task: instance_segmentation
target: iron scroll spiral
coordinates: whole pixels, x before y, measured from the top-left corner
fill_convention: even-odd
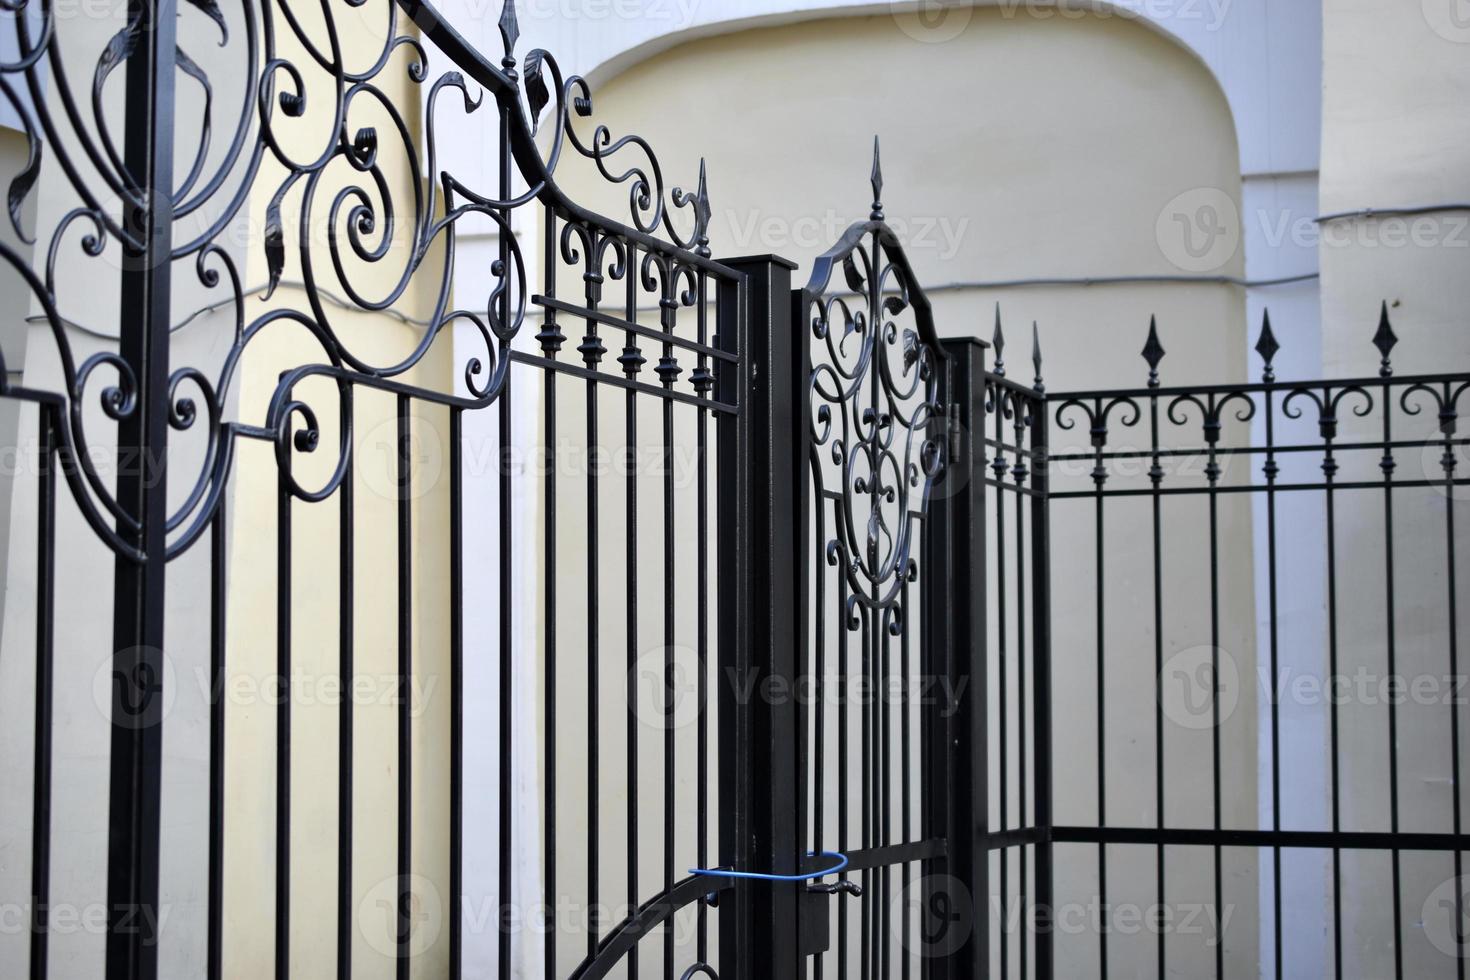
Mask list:
[[[615,137],[601,124],[585,135],[575,125],[593,114],[587,81],[563,75],[551,53],[536,48],[517,64],[515,4],[507,1],[499,21],[505,51],[494,60],[471,47],[427,2],[362,0],[320,5],[305,19],[289,0],[244,0],[236,7],[198,0],[179,5],[172,63],[182,116],[158,137],[179,143],[174,178],[163,203],[130,166],[116,104],[159,94],[125,91],[135,73],[123,70],[147,38],[157,37],[156,4],[136,3],[111,37],[72,30],[51,0],[6,0],[8,44],[0,64],[0,100],[27,139],[26,162],[7,187],[8,218],[27,248],[0,241],[0,258],[24,284],[55,348],[61,382],[49,391],[0,380],[0,394],[53,406],[62,470],[85,519],[114,551],[139,562],[148,559],[128,540],[137,525],[94,462],[101,449],[87,425],[131,419],[150,395],[125,358],[113,350],[82,354],[66,298],[80,276],[104,282],[151,250],[229,319],[232,332],[216,365],[170,365],[165,412],[175,436],[203,441],[195,473],[174,472],[167,558],[183,553],[202,535],[216,512],[241,438],[273,442],[291,493],[303,500],[323,499],[341,485],[350,441],[350,389],[360,385],[464,409],[483,408],[498,399],[507,378],[510,348],[528,312],[527,265],[511,227],[514,212],[536,202],[607,253],[635,244],[672,281],[715,266],[695,245],[706,240],[710,209],[702,175],[695,191],[667,187],[657,158],[641,136]],[[467,125],[501,129],[503,158],[525,188],[516,194],[478,188],[440,164],[442,129]],[[238,399],[241,362],[259,338],[287,332],[303,335],[314,353],[283,375],[263,405]],[[567,198],[552,177],[567,145],[630,195],[626,224],[591,212]],[[478,273],[484,292],[467,308],[452,303],[457,234],[467,219],[498,233],[505,250]],[[337,461],[319,485],[303,486],[289,472],[292,455],[322,450],[321,384],[299,391],[307,379],[323,379],[337,391]],[[409,304],[422,315],[416,339],[391,357],[370,355],[362,342],[361,314],[397,314]],[[458,326],[460,392],[435,390],[415,382],[413,371]],[[230,239],[249,217],[250,202],[264,202],[263,223],[242,248]],[[142,215],[166,209],[173,233],[161,251]],[[45,169],[49,199],[67,202],[57,217],[31,204]],[[346,18],[369,23],[374,48],[349,43]],[[245,257],[260,260],[264,283],[245,283]],[[117,331],[81,325],[115,346]],[[72,78],[77,64],[91,64],[89,78]],[[297,291],[284,295],[289,270]],[[393,97],[405,85],[416,98]]]

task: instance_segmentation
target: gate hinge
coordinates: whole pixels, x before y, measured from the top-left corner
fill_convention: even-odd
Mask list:
[[[960,419],[959,406],[953,404],[947,408],[948,450],[948,460],[953,461],[960,457],[962,450],[962,433],[963,427]]]

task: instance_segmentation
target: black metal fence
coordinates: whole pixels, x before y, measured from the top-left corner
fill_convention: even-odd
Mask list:
[[[1260,382],[1172,387],[1163,384],[1161,331],[1151,323],[1142,354],[1148,370],[1145,386],[1058,393],[1044,389],[1038,345],[1032,386],[1007,378],[999,322],[984,394],[995,541],[990,545],[991,675],[1001,687],[992,787],[998,806],[991,963],[996,975],[1256,975],[1395,976],[1463,976],[1461,721],[1456,514],[1465,492],[1457,403],[1470,384],[1467,373],[1395,376],[1391,356],[1397,341],[1385,305],[1376,331],[1377,377],[1281,382],[1272,364],[1280,348],[1267,315],[1256,344]],[[1246,924],[1227,930],[1228,911],[1244,907]],[[1081,913],[1088,927],[1067,929],[1061,918]],[[1407,724],[1416,730],[1414,755],[1402,745]]]
[[[231,7],[137,2],[117,30],[64,23],[50,6],[15,10],[0,92],[28,139],[0,254],[35,310],[37,344],[0,393],[36,435],[33,470],[16,475],[4,645],[34,642],[30,749],[24,942],[2,960],[41,978],[307,975],[840,978],[1104,975],[1121,954],[1106,927],[1065,935],[1060,913],[1090,888],[1106,907],[1122,849],[1147,852],[1157,904],[1172,894],[1165,858],[1190,849],[1210,855],[1208,906],[1223,907],[1231,849],[1269,851],[1276,973],[1284,976],[1282,854],[1305,848],[1330,854],[1336,970],[1344,971],[1343,853],[1381,850],[1391,861],[1395,971],[1405,973],[1401,853],[1436,852],[1460,875],[1459,710],[1448,708],[1452,811],[1440,830],[1403,824],[1396,707],[1387,707],[1387,822],[1366,829],[1343,801],[1337,703],[1330,710],[1330,822],[1295,824],[1281,810],[1283,705],[1269,702],[1271,820],[1248,827],[1226,797],[1256,772],[1232,759],[1220,685],[1242,602],[1224,569],[1264,568],[1264,647],[1274,676],[1280,651],[1278,529],[1287,497],[1323,502],[1327,676],[1340,675],[1341,510],[1351,498],[1381,508],[1381,554],[1352,568],[1380,591],[1387,674],[1399,672],[1404,493],[1459,493],[1457,407],[1470,375],[1395,378],[1385,311],[1378,379],[1278,383],[1266,327],[1263,382],[1173,389],[1160,383],[1161,343],[1150,333],[1146,388],[1054,394],[1008,375],[1003,341],[940,340],[931,308],[885,218],[875,146],[872,213],[817,260],[803,288],[780,257],[712,258],[707,181],[671,189],[645,141],[585,127],[592,93],[543,49],[520,53],[514,4],[501,13],[502,57],[487,58],[417,0],[383,8],[376,51],[345,51],[332,8],[307,14],[283,0]],[[1192,629],[1203,659],[1174,665],[1204,685],[1208,819],[1178,822],[1170,809],[1170,664]],[[486,112],[499,148],[493,189],[440,168],[439,127],[478,124]],[[577,158],[630,196],[625,220],[595,214],[565,195],[554,173]],[[316,670],[346,689],[388,665],[386,707],[341,695],[323,712],[299,678]],[[1455,506],[1444,515],[1447,675],[1457,679]],[[1152,820],[1136,820],[1139,786],[1109,794],[1120,768],[1152,767]],[[103,910],[92,936],[59,929],[52,911],[84,901]],[[555,448],[565,440],[625,465],[561,471]],[[261,670],[265,658],[276,696],[242,705],[232,684]],[[90,672],[103,729],[90,744],[75,695]],[[1153,720],[1151,739],[1114,744],[1118,708]],[[1142,713],[1108,679],[1141,668],[1148,680]],[[1204,585],[1174,605],[1175,563],[1187,560]],[[1400,457],[1433,446],[1439,472],[1401,473]],[[1178,964],[1162,928],[1149,961],[1163,976]],[[1181,524],[1206,530],[1179,558],[1166,539]],[[205,679],[202,696],[173,712],[190,668]],[[90,70],[91,101],[76,98],[66,69]],[[89,854],[105,854],[105,876],[80,874]],[[259,234],[231,238],[258,211]]]

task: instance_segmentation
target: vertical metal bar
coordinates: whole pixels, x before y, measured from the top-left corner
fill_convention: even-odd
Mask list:
[[[900,733],[899,746],[900,761],[899,772],[900,830],[901,844],[913,842],[911,823],[911,711],[910,617],[909,586],[906,581],[902,587],[900,597],[902,632],[900,638],[900,684],[889,688],[900,692]],[[900,905],[899,950],[901,958],[901,980],[909,980],[911,974],[910,961],[904,942],[907,936],[906,905]],[[906,862],[901,867],[900,895],[908,896],[912,875],[912,864]]]
[[[812,537],[816,545],[811,557],[813,572],[813,586],[811,597],[802,599],[814,603],[813,632],[814,687],[813,738],[813,772],[811,785],[813,817],[811,850],[819,855],[825,847],[824,823],[826,811],[825,772],[826,740],[825,736],[826,648],[827,638],[825,610],[821,606],[826,594],[827,584],[824,540],[826,524],[826,501],[814,475],[810,502],[816,534]],[[824,980],[825,953],[816,956],[812,965],[812,980]]]
[[[1459,684],[1457,593],[1455,498],[1454,472],[1457,460],[1454,454],[1453,437],[1455,429],[1453,416],[1440,422],[1445,438],[1441,464],[1445,471],[1445,495],[1447,562],[1446,566],[1449,672],[1453,683]],[[1462,829],[1460,742],[1460,699],[1453,698],[1450,707],[1451,722],[1452,802],[1453,833],[1458,837]],[[1455,891],[1455,922],[1463,923],[1463,890],[1457,887]],[[1454,852],[1454,872],[1457,882],[1462,876],[1462,851],[1457,847]],[[1444,405],[1452,404],[1451,386],[1447,382],[1443,388]],[[1457,977],[1464,980],[1464,957],[1456,957]]]
[[[1209,583],[1211,664],[1212,804],[1212,825],[1217,835],[1222,827],[1221,748],[1221,723],[1218,685],[1220,645],[1218,480],[1220,473],[1215,441],[1210,440],[1206,468],[1208,492]],[[1222,848],[1217,843],[1213,848],[1213,895],[1217,922],[1221,921],[1223,904]],[[1217,980],[1223,978],[1223,935],[1217,935],[1214,947],[1215,973]],[[1217,425],[1219,409],[1215,394],[1208,397],[1207,428],[1212,423]]]
[[[1097,442],[1093,478],[1096,486],[1094,520],[1095,524],[1096,690],[1097,821],[1099,827],[1106,827],[1106,617],[1106,584],[1105,571],[1106,539],[1104,487],[1107,475],[1103,460],[1105,429]],[[1099,907],[1107,909],[1107,843],[1098,843]],[[1108,980],[1108,930],[1104,927],[1100,931],[1099,979]],[[1094,419],[1105,420],[1103,403],[1099,399],[1094,402]]]
[[[337,980],[352,980],[352,949],[355,932],[355,907],[353,891],[354,765],[355,724],[353,697],[344,696],[339,707],[338,772],[337,967]],[[352,691],[355,680],[355,521],[354,511],[355,449],[350,438],[346,446],[347,455],[342,482],[339,488],[339,679],[343,693]],[[352,432],[353,388],[347,384],[342,390],[343,431]]]
[[[1388,677],[1396,682],[1397,672],[1394,536],[1394,520],[1393,477],[1396,466],[1392,451],[1392,393],[1391,370],[1385,355],[1382,373],[1382,434],[1384,453],[1380,465],[1383,476],[1385,571],[1385,617],[1387,668]],[[1400,827],[1397,698],[1389,698],[1390,825],[1392,834],[1398,835]],[[1395,848],[1391,851],[1394,937],[1393,948],[1396,980],[1403,979],[1403,952],[1401,868],[1401,853]]]
[[[849,795],[850,772],[850,708],[852,676],[851,654],[846,610],[848,596],[846,575],[840,574],[834,576],[837,586],[836,604],[832,607],[837,622],[840,698],[838,704],[838,745],[837,749],[838,769],[838,849],[844,853],[848,850],[850,835]],[[838,980],[848,980],[849,964],[849,902],[841,900],[838,904]],[[837,535],[843,535],[842,521],[833,519]],[[814,557],[819,566],[825,565],[825,553]],[[850,880],[849,874],[845,871],[840,878],[845,882]]]
[[[512,438],[511,413],[514,370],[509,370],[500,396],[498,433],[499,629],[498,727],[499,731],[498,815],[499,833],[498,878],[498,912],[506,912],[514,907],[513,844],[514,727],[512,717],[514,702],[514,658],[516,654],[512,629],[512,579],[514,572],[512,556],[514,510],[512,496]],[[510,915],[498,914],[497,967],[500,980],[512,980],[512,938],[515,928]]]
[[[543,607],[544,679],[545,810],[543,839],[544,899],[548,910],[558,909],[556,886],[557,866],[557,681],[557,534],[557,441],[556,370],[542,371],[544,383],[543,418],[546,447],[543,456],[547,466],[543,479],[543,575],[544,603]],[[556,979],[556,942],[559,928],[546,929],[544,940],[545,976],[550,980]],[[547,355],[554,358],[558,344],[548,346]]]
[[[589,907],[596,908],[599,902],[600,842],[599,824],[600,816],[600,639],[599,500],[598,465],[589,465],[587,469],[586,498],[587,583],[586,590],[587,622],[587,729],[589,736],[587,767],[587,891]],[[590,461],[599,450],[599,388],[594,376],[589,375],[586,384],[586,437]],[[584,325],[586,332],[578,349],[589,372],[595,372],[605,352],[605,346],[598,335],[598,321],[588,316]],[[547,215],[546,279],[549,295],[554,295],[556,260],[553,216]],[[589,310],[597,309],[602,278],[600,269],[593,269],[585,284],[585,302]],[[595,955],[599,939],[598,923],[594,917],[589,917],[587,956]]]
[[[709,646],[709,503],[708,432],[709,410],[701,406],[697,412],[696,445],[698,460],[697,489],[697,640],[699,709],[697,743],[697,859],[699,868],[708,868],[709,816],[709,677],[708,668]],[[709,908],[707,899],[700,899],[697,915],[697,962],[707,963],[709,958]],[[708,278],[701,273],[698,281],[697,338],[701,345],[708,345]],[[696,369],[696,389],[702,397],[708,397],[714,378],[709,372],[709,358],[701,352]]]
[[[1338,644],[1335,478],[1338,467],[1333,450],[1333,436],[1325,421],[1325,414],[1333,396],[1330,388],[1323,388],[1324,421],[1321,427],[1324,444],[1324,459],[1321,467],[1324,473],[1326,515],[1329,672],[1330,690],[1335,690],[1338,683]],[[1331,786],[1331,821],[1333,835],[1341,833],[1339,741],[1339,714],[1338,697],[1329,698],[1329,727]],[[1343,972],[1342,958],[1341,871],[1341,848],[1333,847],[1332,853],[1334,947],[1334,980],[1342,980]]]
[[[1161,460],[1159,402],[1157,393],[1150,396],[1150,427],[1151,465],[1149,473],[1151,490],[1154,658],[1155,702],[1154,706],[1155,752],[1156,829],[1162,835],[1166,820],[1166,765],[1163,680],[1164,658],[1162,515],[1161,486],[1164,476]],[[1166,847],[1160,842],[1156,847],[1156,885],[1157,902],[1162,914],[1166,907]],[[1167,930],[1161,920],[1157,924],[1156,951],[1158,980],[1167,978]],[[1159,381],[1151,376],[1151,387],[1156,389]]]
[[[450,728],[449,953],[449,980],[459,980],[462,975],[463,917],[464,705],[463,635],[464,576],[463,571],[463,448],[462,409],[453,406],[449,409],[450,533],[450,663],[451,685]]]
[[[1017,745],[1018,799],[1019,827],[1027,827],[1027,718],[1026,673],[1027,627],[1025,522],[1023,490],[1026,478],[1025,435],[1025,417],[1030,408],[1028,404],[1018,405],[1015,423],[1015,461],[1011,471],[1015,480],[1016,566]],[[1029,863],[1027,847],[1023,844],[1019,849],[1019,907],[1021,911],[1022,932],[1018,937],[1018,967],[1023,980],[1028,977],[1028,958],[1030,939],[1026,934],[1026,924],[1031,920],[1027,910]],[[1006,491],[1003,485],[997,489],[998,495]]]
[[[291,805],[292,599],[292,498],[289,481],[289,458],[280,465],[277,496],[277,620],[276,625],[278,702],[276,716],[276,794],[275,833],[276,838],[274,967],[276,980],[290,980],[291,862]]]
[[[500,593],[499,638],[499,742],[500,760],[498,796],[499,822],[498,911],[507,913],[513,906],[512,836],[513,814],[511,795],[514,776],[513,727],[513,658],[516,652],[513,643],[511,583],[513,578],[512,543],[511,416],[513,370],[508,368],[499,401],[499,559],[498,576]],[[501,110],[498,121],[499,168],[498,189],[501,201],[510,200],[513,170],[509,114]],[[500,980],[511,980],[511,916],[500,913],[497,917],[497,968]],[[503,232],[497,236],[498,260],[502,269],[510,268],[510,240]],[[501,324],[511,323],[511,290],[501,292],[497,309]],[[500,229],[511,229],[512,214],[509,208],[500,209]],[[552,215],[549,209],[544,213],[549,223]]]
[[[925,584],[924,670],[933,677],[946,677],[954,702],[925,705],[928,761],[924,767],[926,838],[947,838],[947,872],[968,894],[974,920],[957,925],[969,933],[950,958],[932,963],[934,980],[956,980],[987,976],[990,966],[989,756],[986,574],[984,352],[988,345],[973,339],[942,341],[949,369],[940,372],[939,403],[949,411],[947,463],[925,521],[923,580]],[[937,861],[925,873],[933,876]]]
[[[56,477],[51,407],[39,404],[37,548],[36,594],[36,644],[32,834],[30,980],[45,980],[48,970],[48,929],[50,869],[52,779],[53,681],[55,530]]]
[[[793,681],[800,647],[804,643],[806,454],[807,428],[803,416],[808,332],[793,325],[793,311],[803,301],[790,292],[791,263],[771,256],[728,261],[745,280],[741,291],[720,290],[719,333],[720,347],[741,357],[737,367],[720,371],[721,400],[739,404],[739,416],[720,431],[720,461],[735,471],[721,481],[732,492],[720,495],[720,554],[734,557],[735,581],[720,593],[721,656],[732,660],[733,674],[722,673],[720,721],[723,747],[733,769],[727,794],[723,779],[721,798],[728,808],[722,860],[739,869],[791,874],[797,870],[800,834],[795,816],[801,791],[798,761],[789,748],[797,743],[797,713],[790,699],[742,699],[735,682]],[[736,884],[728,912],[721,912],[721,949],[739,952],[732,976],[740,980],[794,980],[800,973],[797,884],[743,881]]]
[[[223,912],[224,878],[226,691],[227,682],[226,629],[227,595],[227,535],[226,504],[222,497],[211,523],[211,681],[209,789],[210,805],[206,973],[208,980],[221,980],[223,973]]]
[[[1280,788],[1279,689],[1279,604],[1278,599],[1276,482],[1279,472],[1275,451],[1274,391],[1268,390],[1264,394],[1266,447],[1267,453],[1264,471],[1266,482],[1269,640],[1270,676],[1272,812],[1272,830],[1279,833],[1281,821]],[[1273,875],[1273,907],[1274,973],[1276,980],[1282,979],[1284,959],[1282,920],[1281,851],[1278,845],[1272,849]],[[1271,373],[1268,366],[1268,382]]]
[[[1049,402],[1038,394],[1031,444],[1034,459],[1032,489],[1032,622],[1034,766],[1034,820],[1040,836],[1036,849],[1035,887],[1037,908],[1035,973],[1038,980],[1052,980],[1054,966],[1053,815],[1051,695],[1051,632],[1050,519]]]
[[[107,890],[108,924],[105,958],[107,980],[155,980],[157,975],[164,640],[166,572],[170,295],[173,209],[173,138],[177,0],[129,0],[128,17],[140,25],[126,69],[124,157],[129,199],[124,201],[122,223],[138,236],[137,247],[123,247],[119,315],[119,353],[136,383],[136,405],[118,422],[118,459],[134,464],[119,470],[115,495],[126,518],[118,522],[118,532],[143,558],[118,556],[114,569],[113,684]]]
[[[993,395],[995,457],[990,462],[995,478],[996,519],[995,561],[996,577],[996,651],[998,694],[999,831],[1009,830],[1009,691],[1007,661],[1007,573],[1004,477],[1007,467],[1005,456],[1003,390],[997,385]],[[999,856],[1000,908],[999,964],[1002,976],[1010,977],[1010,940],[1009,849],[1002,849]]]
[[[665,397],[662,406],[662,437],[663,499],[662,504],[664,637],[663,677],[664,705],[663,717],[664,821],[663,888],[665,894],[671,894],[675,881],[676,758],[675,741],[675,694],[677,684],[674,654],[675,632],[675,539],[673,461],[674,422],[672,398]],[[672,392],[677,369],[674,359],[672,343],[664,342],[659,372],[665,391]],[[674,927],[670,923],[663,931],[663,970],[665,980],[674,980]],[[673,322],[665,323],[665,330],[672,335]]]
[[[639,869],[639,748],[636,686],[638,666],[638,508],[636,450],[637,444],[637,404],[635,390],[629,385],[625,397],[625,548],[626,599],[624,612],[626,637],[626,682],[635,688],[629,692],[625,721],[627,784],[626,836],[627,900],[630,913],[639,907],[638,873]],[[624,315],[628,322],[637,322],[637,250],[629,243]],[[626,378],[632,383],[645,360],[638,345],[638,336],[630,331],[625,334],[625,346],[619,360]],[[628,976],[639,977],[639,947],[635,944],[628,954]]]
[[[397,950],[396,973],[398,980],[409,980],[411,966],[410,942],[413,919],[411,880],[412,856],[412,502],[411,486],[412,438],[409,395],[399,395],[397,399],[397,664],[398,671],[397,736]]]

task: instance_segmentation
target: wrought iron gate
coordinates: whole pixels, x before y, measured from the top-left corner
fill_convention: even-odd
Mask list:
[[[794,976],[824,946],[827,904],[858,887],[802,848],[825,849],[823,707],[815,703],[815,751],[807,757],[808,703],[766,689],[805,674],[810,583],[806,489],[839,524],[814,530],[853,604],[838,614],[862,664],[835,663],[839,676],[882,679],[930,662],[953,672],[942,589],[911,616],[932,484],[947,468],[946,364],[923,293],[882,215],[875,147],[873,213],[824,256],[803,292],[781,258],[713,259],[707,184],[671,189],[646,141],[578,128],[593,113],[590,88],[541,48],[520,54],[515,4],[500,12],[501,58],[483,56],[424,2],[384,5],[367,28],[328,6],[134,2],[120,23],[64,21],[50,5],[18,5],[9,21],[0,93],[26,139],[27,161],[9,187],[14,240],[0,243],[45,336],[0,391],[37,430],[35,482],[17,479],[17,550],[34,543],[35,573],[8,561],[7,664],[20,634],[34,637],[29,891],[24,945],[3,955],[33,977],[352,976],[387,965],[396,976]],[[947,717],[903,694],[901,735],[881,701],[863,708],[861,833],[841,798],[840,861],[870,887],[861,910],[866,969],[887,970],[894,876],[941,865],[969,795],[941,791],[951,751]],[[93,896],[106,924],[78,939],[52,916],[89,886],[76,833],[54,834],[63,813],[106,832]],[[468,124],[498,133],[490,187],[442,168],[440,133]],[[629,200],[621,222],[572,201],[553,177],[564,156],[582,158]],[[594,457],[610,442],[625,468],[560,473],[557,445],[571,435]],[[101,719],[107,745],[56,747],[61,718]],[[77,712],[77,658],[93,657],[95,712]],[[69,781],[80,750],[107,760],[108,777]],[[79,62],[91,73],[90,113],[68,79]],[[676,481],[676,451],[692,448],[692,478]],[[827,290],[837,268],[859,302]],[[194,786],[187,752],[207,743]],[[334,700],[316,698],[324,674],[337,686]],[[812,369],[812,342],[831,359]],[[697,710],[680,718],[684,686]],[[549,446],[544,469],[523,464]],[[239,693],[254,678],[272,693]],[[162,926],[177,905],[186,925]]]
[[[1378,379],[1278,383],[1268,325],[1262,383],[1163,387],[1157,334],[1146,347],[1147,388],[1054,394],[1008,377],[1003,341],[946,340],[885,215],[875,146],[872,207],[793,289],[793,264],[774,256],[714,259],[707,182],[670,189],[647,142],[594,127],[591,90],[540,48],[520,54],[514,4],[500,13],[501,57],[485,57],[421,0],[384,5],[367,36],[331,7],[135,0],[122,23],[65,21],[51,5],[14,5],[0,53],[0,101],[27,139],[0,252],[36,315],[25,367],[0,381],[34,466],[17,470],[6,565],[5,688],[35,694],[28,717],[7,696],[7,744],[29,737],[22,837],[29,837],[24,945],[0,953],[32,977],[358,976],[369,959],[399,976],[972,977],[1108,972],[1109,931],[1079,951],[1058,925],[1088,851],[1106,905],[1113,847],[1148,850],[1161,903],[1171,848],[1208,851],[1214,907],[1224,903],[1228,849],[1268,848],[1273,864],[1276,975],[1283,975],[1281,855],[1297,848],[1331,853],[1337,969],[1343,969],[1342,854],[1366,849],[1391,856],[1396,971],[1404,972],[1401,853],[1463,851],[1458,789],[1446,829],[1410,832],[1399,823],[1398,710],[1388,708],[1391,816],[1385,828],[1350,828],[1340,806],[1338,707],[1331,708],[1331,826],[1295,830],[1280,815],[1279,706],[1270,703],[1272,820],[1251,830],[1226,819],[1219,687],[1229,501],[1260,497],[1267,650],[1278,666],[1278,510],[1289,493],[1325,501],[1330,676],[1339,675],[1339,513],[1350,493],[1382,505],[1386,672],[1396,674],[1395,501],[1430,488],[1445,495],[1448,677],[1456,678],[1456,586],[1457,406],[1470,374],[1394,377],[1386,310]],[[1180,497],[1205,501],[1204,681],[1211,733],[1211,819],[1180,827],[1165,807],[1170,502]],[[1155,820],[1112,823],[1109,671],[1145,663],[1152,677]],[[1128,499],[1149,509],[1124,542],[1151,541],[1149,658],[1110,647],[1114,566],[1131,558],[1109,518]],[[1096,737],[1081,773],[1096,784],[1096,820],[1057,816],[1057,788],[1075,792],[1077,731],[1054,724],[1052,708],[1091,684]],[[458,123],[496,133],[492,188],[441,169],[439,133]],[[564,156],[584,160],[629,201],[621,221],[572,201],[554,177]],[[1054,608],[1088,566],[1093,679],[1052,651],[1058,623],[1076,640],[1077,596]],[[94,935],[62,931],[52,910],[92,902],[103,914]],[[1406,478],[1395,455],[1428,446],[1441,470]],[[1082,506],[1093,524],[1061,547],[1052,526]],[[244,699],[234,684],[267,673],[276,694]],[[557,457],[564,437],[587,452],[570,477]],[[311,688],[325,673],[339,689],[324,713]],[[1459,710],[1450,707],[1448,743],[1459,774]],[[91,75],[90,101],[71,90],[77,63]],[[1136,447],[1112,443],[1117,430],[1148,433]],[[1263,483],[1229,464],[1259,459]],[[1382,430],[1348,433],[1377,409]],[[1161,930],[1156,970],[1175,962]],[[106,867],[88,898],[88,861]],[[417,690],[445,677],[445,698]]]

